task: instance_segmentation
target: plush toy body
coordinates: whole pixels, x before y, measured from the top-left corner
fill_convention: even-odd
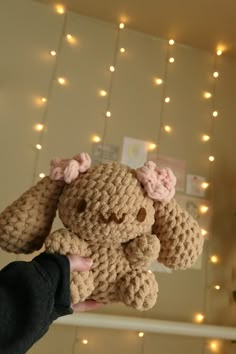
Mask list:
[[[174,192],[175,178],[170,170],[158,168],[152,161],[136,171],[116,162],[90,167],[90,157],[86,154],[81,154],[70,160],[53,160],[50,177],[46,177],[9,207],[0,216],[0,247],[10,252],[27,253],[40,248],[45,241],[46,251],[64,254],[77,254],[94,259],[91,271],[71,274],[71,297],[73,303],[90,299],[104,303],[121,301],[127,305],[139,310],[149,309],[155,304],[158,292],[158,286],[153,273],[148,270],[148,266],[156,260],[174,269],[186,269],[194,263],[202,250],[203,240],[199,227],[192,217],[173,200]],[[49,233],[57,208],[62,222],[65,228]]]
[[[80,239],[74,234],[65,229],[61,229],[51,234],[46,241],[46,249],[50,252],[56,252],[64,254],[76,253],[93,259],[93,264],[92,268],[89,272],[73,273],[71,277],[71,296],[73,304],[90,298],[102,303],[117,302],[122,302],[137,309],[142,310],[148,309],[154,305],[156,301],[158,289],[156,281],[153,273],[145,269],[145,265],[150,264],[158,254],[159,247],[159,243],[156,237],[151,235],[145,236],[141,236],[130,243],[122,245],[104,244],[94,245]],[[139,249],[140,257],[135,254],[137,249]]]

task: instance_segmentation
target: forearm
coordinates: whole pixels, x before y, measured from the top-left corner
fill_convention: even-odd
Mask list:
[[[50,255],[42,254],[34,259],[32,262],[15,262],[10,264],[0,272],[0,352],[6,354],[23,354],[47,331],[50,325],[57,317],[72,313],[70,306],[69,275],[70,269],[67,257],[56,255]]]

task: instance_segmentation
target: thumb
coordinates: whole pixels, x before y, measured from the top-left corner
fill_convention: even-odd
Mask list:
[[[68,255],[68,257],[70,264],[70,270],[73,271],[86,271],[90,269],[93,263],[93,260],[89,258],[85,258],[77,255]]]
[[[81,312],[93,310],[100,308],[102,305],[101,303],[97,303],[96,301],[91,300],[87,300],[87,301],[80,303],[79,303],[72,305],[72,308],[74,312]]]

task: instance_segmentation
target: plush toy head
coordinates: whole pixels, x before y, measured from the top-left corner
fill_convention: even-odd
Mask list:
[[[137,269],[144,269],[155,259],[171,268],[178,269],[186,269],[194,263],[202,251],[203,238],[199,227],[189,214],[178,205],[174,199],[176,180],[171,170],[158,168],[153,162],[148,162],[142,167],[135,170],[116,162],[90,167],[91,161],[89,155],[83,153],[71,159],[57,159],[52,161],[50,177],[46,177],[0,214],[0,247],[8,251],[18,253],[29,253],[41,247],[46,239],[46,249],[51,252],[58,252],[64,254],[77,252],[85,256],[90,256],[97,260],[96,267],[100,270],[100,260],[110,252],[107,263],[107,274],[114,273],[114,279],[124,279],[126,272],[131,279],[136,278]],[[94,271],[85,295],[75,298],[81,301],[88,297],[105,302],[111,300],[124,300],[124,295],[117,296],[118,291],[113,280],[110,284],[110,276],[107,281],[109,290],[101,290],[99,274]],[[61,220],[66,229],[49,235],[52,223],[57,209]],[[156,298],[157,289],[153,279],[148,283],[149,276],[143,271],[139,275],[148,286],[153,289],[152,301],[143,307],[149,308]],[[125,277],[124,284],[128,284]],[[127,295],[127,288],[123,291]],[[112,261],[113,266],[108,265]]]
[[[146,232],[150,232],[153,224],[155,211],[153,202],[144,192],[144,190],[131,169],[118,163],[113,163],[106,165],[100,165],[86,172],[70,184],[65,185],[63,192],[59,200],[58,209],[60,218],[66,228],[80,237],[90,243],[103,243],[110,244],[126,242]]]

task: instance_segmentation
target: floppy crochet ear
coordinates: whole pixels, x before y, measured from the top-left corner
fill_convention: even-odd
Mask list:
[[[173,198],[169,203],[154,202],[155,214],[155,222],[153,226],[153,233],[156,234],[160,241],[161,245],[158,261],[168,267],[175,269],[186,269],[191,267],[196,261],[199,256],[202,252],[204,240],[200,228],[198,224],[187,211],[182,208]]]
[[[0,247],[8,252],[21,253],[30,253],[41,248],[47,235],[49,234],[56,211],[59,198],[64,186],[64,182],[60,181],[53,181],[48,177],[47,176],[27,191],[17,200],[0,214]]]

